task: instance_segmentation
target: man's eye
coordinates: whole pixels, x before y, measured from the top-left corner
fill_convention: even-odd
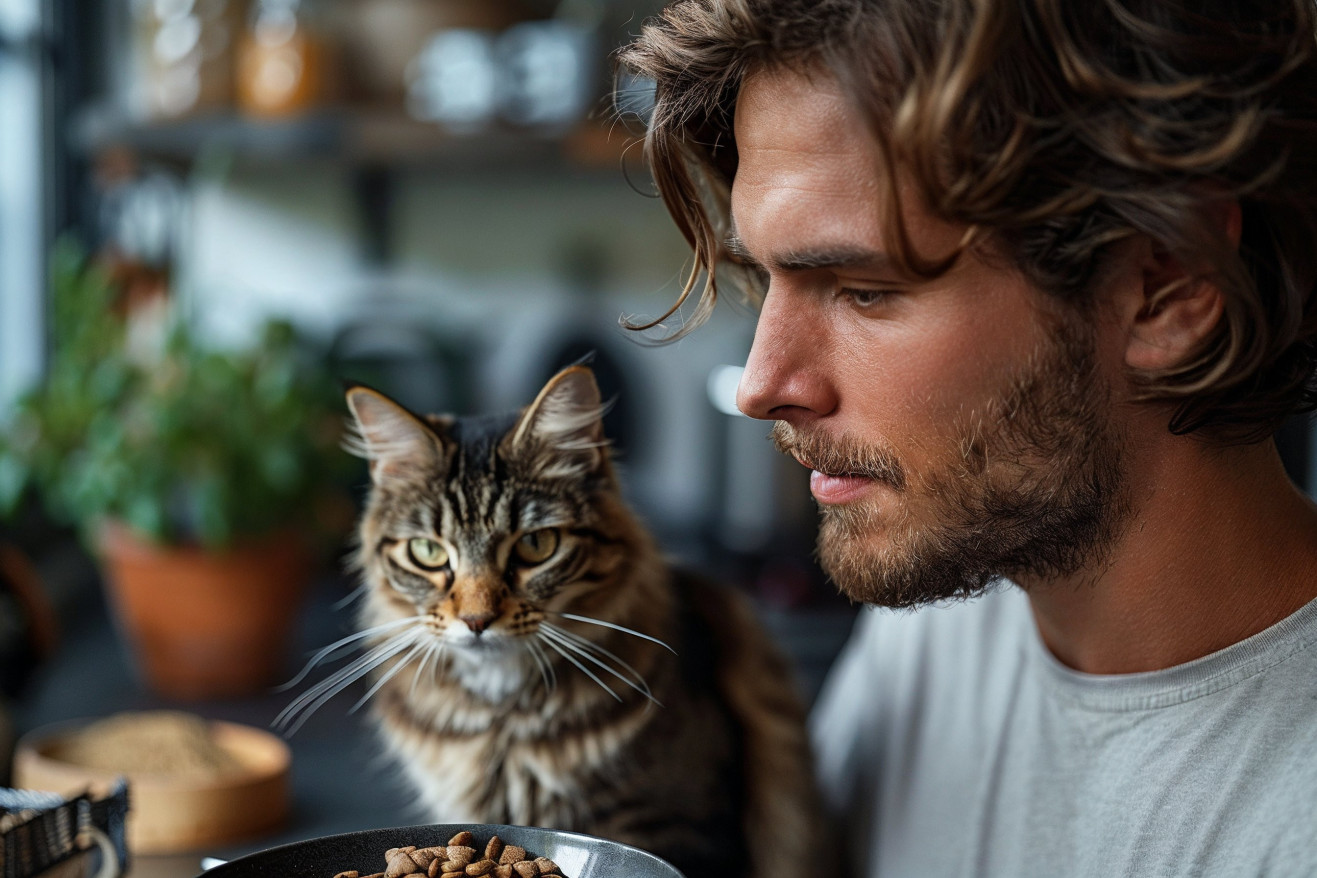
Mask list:
[[[408,552],[414,563],[423,568],[430,569],[438,569],[447,565],[449,561],[449,555],[446,549],[436,541],[425,538],[414,538],[408,541]]]
[[[885,290],[853,288],[842,288],[841,293],[852,301],[854,305],[860,308],[870,308],[880,303],[887,298],[889,292]]]

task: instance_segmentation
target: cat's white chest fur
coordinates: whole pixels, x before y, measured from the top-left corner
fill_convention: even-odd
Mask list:
[[[384,737],[415,789],[428,821],[444,823],[478,822],[551,823],[569,824],[579,816],[575,810],[582,801],[571,771],[566,772],[534,742],[515,742],[493,734],[418,735],[414,728],[392,726],[386,721],[383,727]],[[476,716],[467,717],[475,725]]]
[[[426,819],[434,822],[449,823],[481,821],[479,803],[474,794],[480,787],[489,768],[490,755],[484,741],[477,739],[447,740],[440,747],[431,742],[405,744],[394,740],[394,749],[406,774],[413,784],[426,810]]]
[[[449,670],[450,675],[472,694],[490,702],[507,701],[526,687],[530,669],[524,657],[516,654],[480,653],[468,654],[455,652]]]

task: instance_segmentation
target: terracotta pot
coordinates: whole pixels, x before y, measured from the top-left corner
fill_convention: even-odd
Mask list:
[[[288,655],[292,628],[303,598],[312,565],[304,545],[296,535],[287,533],[220,552],[155,544],[116,522],[102,526],[98,540],[105,578],[112,605],[146,682],[160,694],[183,700],[254,694],[278,681]]]

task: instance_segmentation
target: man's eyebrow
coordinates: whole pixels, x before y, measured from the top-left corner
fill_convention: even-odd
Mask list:
[[[724,247],[726,251],[737,263],[756,268],[760,267],[759,263],[749,252],[739,235],[733,232],[724,240]]]
[[[892,260],[887,254],[870,248],[841,245],[841,246],[789,251],[774,259],[775,266],[785,271],[807,271],[821,269],[882,269],[892,266]]]
[[[788,251],[769,260],[773,268],[784,271],[807,271],[825,269],[855,269],[878,270],[892,267],[894,261],[886,253],[861,246],[838,245]],[[751,255],[737,234],[730,234],[724,244],[727,253],[740,263],[753,267],[760,267],[761,263]]]

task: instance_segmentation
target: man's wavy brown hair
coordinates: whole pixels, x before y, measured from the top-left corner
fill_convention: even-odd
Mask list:
[[[873,128],[890,183],[900,168],[935,215],[968,227],[964,246],[990,242],[1042,289],[1076,304],[1085,303],[1113,243],[1141,234],[1224,291],[1225,317],[1196,354],[1173,370],[1140,376],[1144,398],[1174,403],[1171,429],[1242,443],[1266,438],[1291,414],[1317,408],[1313,376],[1317,353],[1317,48],[1312,0],[676,0],[618,53],[620,66],[657,84],[644,147],[657,188],[695,254],[695,266],[670,317],[706,277],[695,312],[679,334],[703,321],[717,297],[719,274],[737,273],[723,246],[729,231],[729,190],[738,164],[732,117],[740,85],[750,73],[771,67],[834,75]],[[892,255],[918,276],[936,276],[955,259],[915,252],[897,217],[886,231]],[[1241,205],[1243,232],[1238,249],[1225,237],[1222,206],[1232,200]]]

